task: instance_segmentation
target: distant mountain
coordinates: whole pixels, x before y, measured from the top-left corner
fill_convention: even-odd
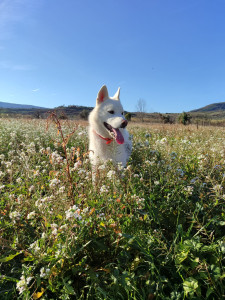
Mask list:
[[[225,110],[225,102],[219,102],[221,103],[217,103],[211,104],[201,108],[190,111],[192,112],[212,112],[221,111]]]
[[[2,102],[0,100],[0,108],[4,108],[17,109],[45,109],[42,107],[30,105],[16,104],[12,103]]]
[[[79,116],[81,114],[85,115],[89,114],[93,107],[80,106],[74,105],[64,106],[60,106],[53,108],[46,108],[30,105],[14,104],[2,102],[0,102],[0,117],[3,115],[7,115],[8,117],[21,116],[27,116],[37,118],[45,118],[49,116],[49,113],[54,112],[61,118],[73,118]]]

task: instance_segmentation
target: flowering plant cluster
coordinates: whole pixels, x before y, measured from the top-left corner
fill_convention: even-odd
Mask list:
[[[92,173],[88,156],[88,144],[87,129],[71,121],[54,122],[46,124],[44,120],[24,120],[0,119],[0,299],[220,299],[224,298],[225,274],[224,266],[225,242],[224,236],[225,218],[225,141],[223,128],[197,128],[174,125],[152,126],[144,129],[140,126],[131,126],[130,130],[133,135],[133,151],[127,166],[123,168],[120,164],[116,166],[111,161],[99,166],[96,180],[92,183]]]

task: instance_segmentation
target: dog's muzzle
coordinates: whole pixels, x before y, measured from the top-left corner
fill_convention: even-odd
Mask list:
[[[109,124],[105,122],[103,123],[105,127],[110,133],[118,144],[123,144],[124,142],[124,138],[122,134],[119,129],[124,129],[127,125],[128,124],[127,120],[123,120],[119,128],[115,128],[113,127]]]

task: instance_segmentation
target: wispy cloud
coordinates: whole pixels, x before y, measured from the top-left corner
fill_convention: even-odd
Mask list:
[[[0,5],[0,30],[1,34],[4,33],[5,30],[8,31],[7,28],[10,23],[18,21],[22,19],[22,15],[18,8],[20,7],[19,2],[20,1],[1,0]]]
[[[5,40],[3,39],[8,38],[12,35],[13,31],[13,26],[11,25],[15,25],[15,23],[25,22],[31,17],[32,13],[38,5],[39,1],[21,0],[0,0],[0,40]]]
[[[0,69],[7,69],[13,71],[30,71],[34,69],[34,67],[28,64],[16,64],[9,61],[0,61]]]
[[[33,89],[32,92],[37,92],[41,89],[38,88],[37,89]]]

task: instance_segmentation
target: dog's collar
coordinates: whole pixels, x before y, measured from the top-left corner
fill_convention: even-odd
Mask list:
[[[106,141],[106,144],[110,144],[113,140],[113,138],[106,138],[97,133],[94,129],[93,132],[102,139]]]

